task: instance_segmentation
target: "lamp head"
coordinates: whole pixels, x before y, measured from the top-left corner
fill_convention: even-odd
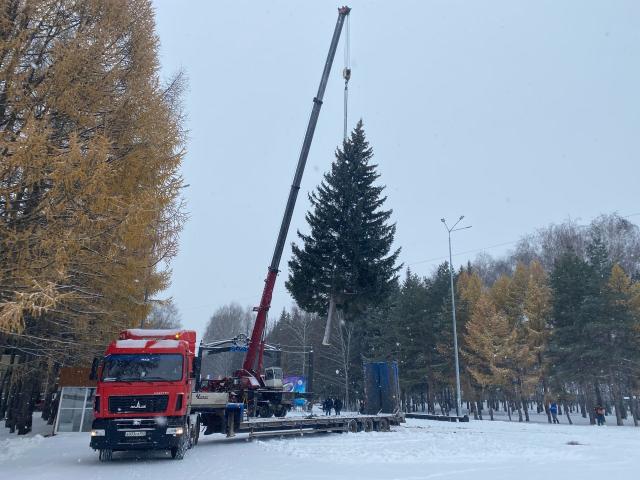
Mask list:
[[[445,223],[445,219],[443,218],[441,218],[441,222],[444,223]]]
[[[461,215],[459,218],[459,220],[462,220],[464,217],[464,215]]]

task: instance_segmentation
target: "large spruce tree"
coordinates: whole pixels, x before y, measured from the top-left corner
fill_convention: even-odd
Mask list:
[[[377,165],[371,163],[373,152],[366,139],[361,120],[349,137],[337,151],[335,160],[320,186],[309,197],[313,208],[305,215],[310,228],[309,234],[297,233],[303,245],[293,244],[293,257],[289,263],[290,273],[286,286],[300,307],[311,312],[326,313],[331,295],[347,321],[367,308],[380,303],[388,296],[397,280],[397,273],[400,267],[396,265],[399,249],[391,251],[396,225],[388,223],[393,211],[382,209],[386,198],[383,194],[384,186],[377,184],[379,175],[376,171]]]

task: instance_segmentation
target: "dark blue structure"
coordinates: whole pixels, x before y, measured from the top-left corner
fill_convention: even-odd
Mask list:
[[[364,413],[368,414],[389,413],[393,413],[399,410],[400,406],[400,391],[399,382],[398,365],[396,361],[389,361],[385,362],[372,362],[363,364],[364,372],[364,380],[365,398]]]

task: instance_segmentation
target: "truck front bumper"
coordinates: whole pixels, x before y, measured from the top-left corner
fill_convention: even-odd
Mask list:
[[[188,433],[183,417],[154,417],[137,419],[128,418],[124,419],[95,419],[92,424],[90,447],[94,449],[110,449],[115,451],[136,450],[165,450],[177,447]]]

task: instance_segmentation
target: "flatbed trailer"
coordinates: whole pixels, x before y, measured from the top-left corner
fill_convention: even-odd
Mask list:
[[[422,413],[406,413],[405,416],[407,418],[429,420],[443,421],[452,422],[469,422],[469,417],[466,415],[462,416],[448,415],[441,415]]]
[[[287,418],[252,418],[242,421],[231,431],[226,432],[229,437],[237,434],[248,434],[249,438],[270,436],[301,435],[334,432],[352,432],[389,431],[391,426],[396,426],[405,421],[402,413],[392,414],[362,415],[358,414],[334,416],[313,415]]]

